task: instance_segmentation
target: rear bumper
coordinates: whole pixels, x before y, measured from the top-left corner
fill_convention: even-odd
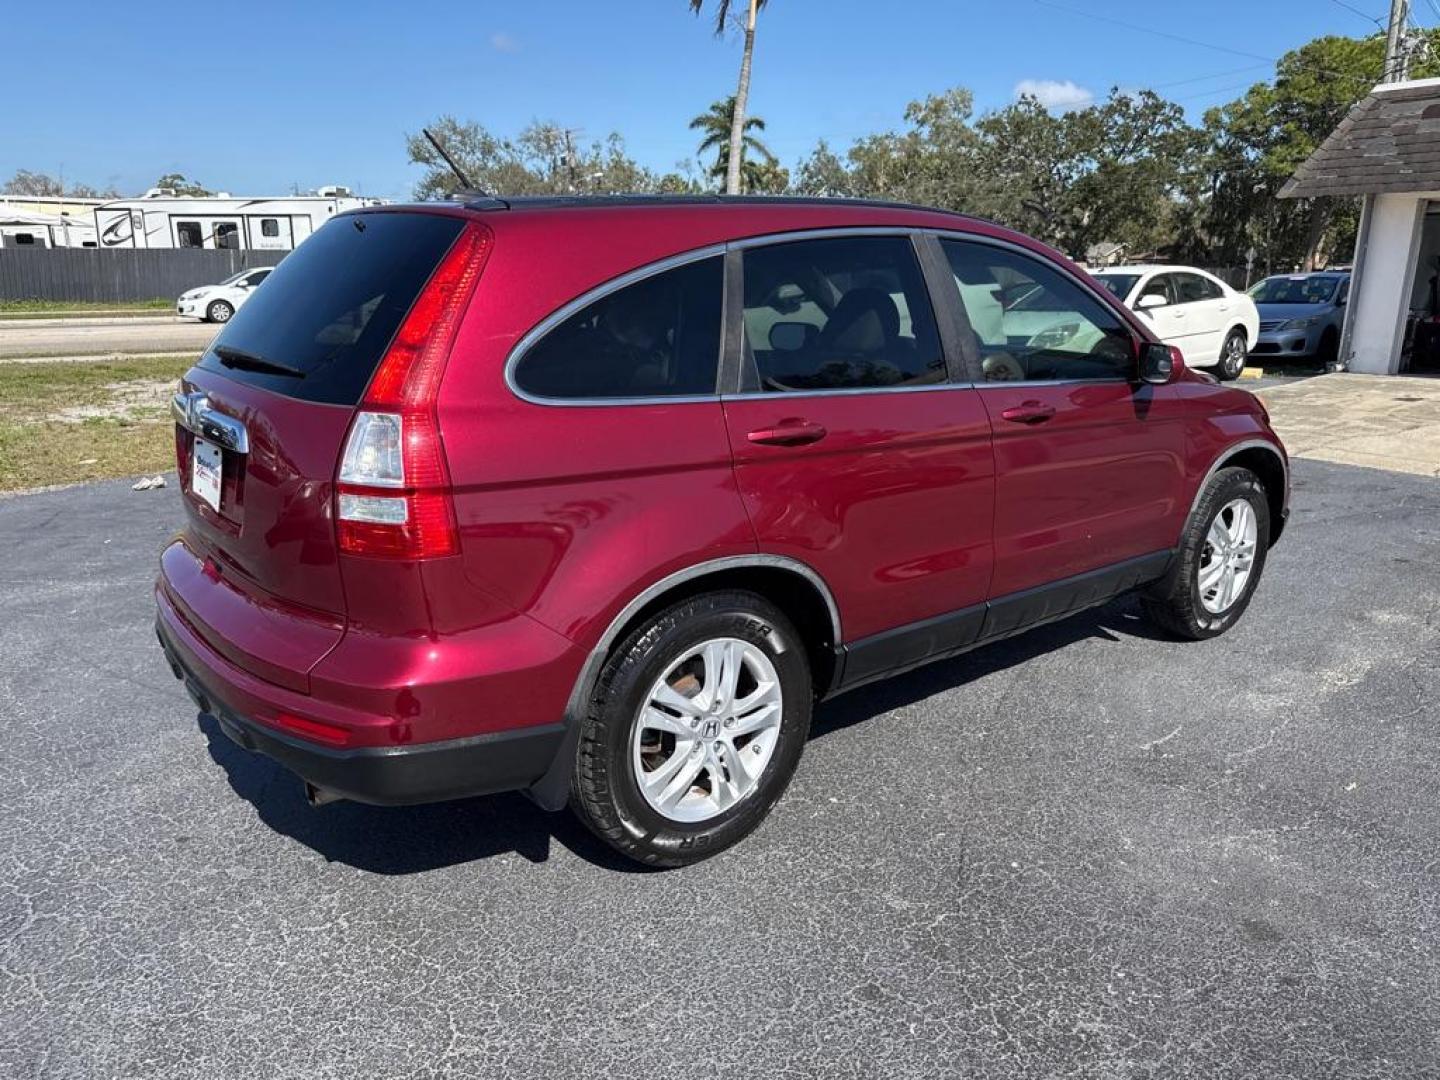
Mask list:
[[[559,723],[527,727],[451,740],[395,746],[329,747],[282,732],[256,719],[245,703],[252,696],[219,674],[224,658],[202,656],[207,647],[192,635],[161,596],[155,631],[170,667],[202,712],[213,716],[226,736],[245,749],[265,754],[313,786],[356,801],[382,805],[425,803],[527,788],[545,775],[562,744],[566,727]]]

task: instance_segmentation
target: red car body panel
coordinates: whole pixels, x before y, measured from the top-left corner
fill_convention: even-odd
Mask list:
[[[296,741],[291,714],[329,725],[339,746],[377,751],[557,727],[618,615],[660,581],[712,560],[776,555],[804,565],[829,588],[845,645],[1131,558],[1174,549],[1199,486],[1226,449],[1257,441],[1284,455],[1258,401],[1187,371],[1163,387],[1136,383],[958,384],[897,392],[717,396],[707,400],[557,405],[526,400],[506,383],[505,364],[518,342],[557,309],[610,280],[666,257],[748,237],[847,227],[938,229],[1002,240],[1082,274],[1045,246],[990,224],[920,209],[785,203],[633,207],[615,206],[486,211],[437,206],[422,211],[483,220],[495,238],[478,287],[455,336],[436,403],[461,550],[452,557],[407,562],[344,554],[335,540],[334,482],[354,407],[302,402],[197,368],[181,384],[247,427],[251,452],[226,464],[224,514],[217,514],[185,489],[186,527],[163,555],[157,598],[162,644],[196,696]],[[758,445],[749,433],[794,422],[819,424],[826,438],[806,446]],[[1035,404],[1054,411],[1042,425],[1011,422],[1005,411]],[[1095,290],[1144,342],[1153,338],[1132,312]],[[182,428],[176,438],[184,481],[190,441]]]
[[[760,550],[794,558],[817,571],[834,592],[846,641],[982,603],[989,585],[993,535],[994,472],[989,420],[973,389],[937,388],[924,391],[806,397],[802,395],[738,397],[725,401],[736,472]],[[828,431],[824,440],[804,446],[765,445],[749,441],[748,433],[796,422],[817,423]]]
[[[1186,473],[1184,427],[1164,388],[1120,383],[1061,383],[1011,388],[997,382],[980,392],[994,425],[994,452],[997,475],[994,576],[990,589],[992,597],[1017,592],[1113,563],[1175,546],[1188,509],[1181,487]],[[1004,420],[1005,412],[1033,406],[1054,410],[1050,420],[1036,425]]]

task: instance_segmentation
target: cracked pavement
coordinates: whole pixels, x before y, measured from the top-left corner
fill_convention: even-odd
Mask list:
[[[1153,639],[1130,599],[826,704],[796,780],[769,820],[742,846],[689,870],[646,874],[614,860],[566,815],[546,815],[517,795],[401,810],[341,804],[309,810],[294,777],[228,743],[173,681],[152,636],[150,587],[158,549],[181,515],[174,487],[141,495],[108,483],[0,501],[0,1077],[651,1077],[687,1071],[772,1077],[1408,1077],[1440,1074],[1440,802],[1435,798],[1440,575],[1440,483],[1426,479],[1303,460],[1295,464],[1295,515],[1246,617],[1232,634],[1202,645]]]

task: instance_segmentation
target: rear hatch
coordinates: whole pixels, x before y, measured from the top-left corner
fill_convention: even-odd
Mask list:
[[[326,225],[288,256],[230,321],[184,380],[175,401],[177,455],[188,521],[183,540],[167,550],[162,560],[168,592],[196,633],[231,661],[270,682],[307,691],[309,671],[339,640],[344,631],[346,606],[334,518],[335,476],[352,417],[390,343],[431,275],[466,226],[455,214],[386,211],[342,216]]]

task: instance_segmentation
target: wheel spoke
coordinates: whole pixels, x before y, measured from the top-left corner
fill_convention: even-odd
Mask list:
[[[777,705],[780,701],[780,690],[778,681],[767,679],[758,682],[754,690],[743,698],[734,701],[727,714],[736,718],[742,718],[768,705]]]
[[[702,689],[696,700],[708,711],[717,700],[730,700],[738,674],[735,670],[738,662],[738,652],[734,641],[712,641],[705,645],[702,654],[704,668]]]
[[[742,644],[734,639],[722,642],[713,642],[707,645],[704,652],[705,668],[705,680],[704,689],[707,707],[712,706],[718,700],[728,704],[733,701],[743,659]]]
[[[640,777],[643,786],[654,795],[660,793],[668,783],[690,760],[690,752],[693,747],[693,742],[682,742],[678,739],[674,751],[655,769],[643,772]]]
[[[724,744],[719,744],[707,751],[707,769],[712,780],[712,797],[720,809],[728,808],[740,799],[747,787],[748,774],[737,773],[728,767],[734,759],[726,760]]]
[[[670,808],[680,801],[693,785],[695,780],[706,764],[707,755],[687,752],[681,760],[681,764],[674,772],[671,779],[654,796],[655,800],[661,807]],[[680,757],[678,745],[676,756]]]
[[[732,739],[744,735],[778,726],[781,718],[781,708],[778,701],[765,704],[756,709],[736,718],[733,724],[725,731]]]
[[[1223,515],[1217,515],[1208,531],[1208,540],[1216,556],[1229,545],[1229,533],[1223,521]]]
[[[667,683],[662,681],[653,693],[651,699],[651,705],[659,705],[679,713],[686,717],[698,717],[704,714],[704,710],[695,700],[677,691]]]
[[[676,717],[662,709],[652,706],[646,708],[641,719],[641,724],[643,728],[671,733],[683,738],[691,738],[695,734],[690,721],[680,717]]]
[[[1246,541],[1249,525],[1249,520],[1252,513],[1249,503],[1244,501],[1235,502],[1229,529],[1231,547]]]
[[[1225,563],[1220,557],[1216,556],[1209,565],[1201,570],[1198,581],[1199,587],[1202,593],[1206,592],[1218,583],[1225,570]]]
[[[1223,578],[1220,600],[1222,610],[1228,608],[1233,603],[1236,590],[1237,575],[1233,566],[1226,568]]]
[[[743,785],[747,785],[753,778],[745,761],[745,754],[730,741],[723,741],[719,744],[719,752],[722,762],[727,768],[732,778]]]

